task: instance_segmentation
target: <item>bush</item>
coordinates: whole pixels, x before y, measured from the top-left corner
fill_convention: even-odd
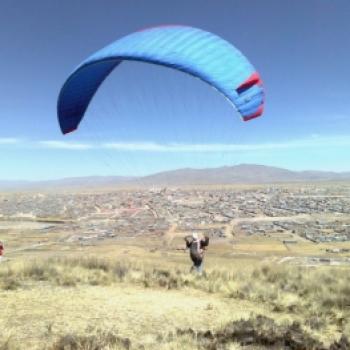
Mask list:
[[[15,278],[17,277],[10,276],[8,277],[3,278],[1,285],[2,289],[5,290],[13,290],[11,291],[18,289],[21,285],[21,283]]]
[[[62,336],[50,347],[47,349],[52,350],[87,350],[118,349],[124,349],[128,350],[131,346],[131,341],[127,338],[122,338],[110,332],[98,332],[97,334],[91,335],[74,335],[70,334]]]
[[[239,344],[239,348],[247,346],[254,348],[265,349],[313,350],[345,350],[350,349],[350,343],[348,338],[343,334],[340,339],[334,342],[328,347],[317,339],[304,330],[298,322],[294,322],[289,324],[279,325],[272,319],[261,315],[257,315],[246,320],[235,321],[228,324],[221,329],[217,330],[208,330],[196,332],[191,328],[183,330],[177,329],[177,336],[180,337],[185,335],[193,338],[197,343],[198,348],[210,350],[219,349],[228,349],[230,345]]]

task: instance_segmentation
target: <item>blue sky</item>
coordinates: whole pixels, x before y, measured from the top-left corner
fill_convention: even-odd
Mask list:
[[[24,179],[37,180],[86,175],[139,175],[183,167],[208,167],[246,163],[254,163],[279,166],[297,170],[312,169],[350,171],[350,88],[350,50],[348,34],[350,30],[350,2],[346,0],[329,1],[323,0],[293,1],[267,0],[224,0],[216,1],[190,0],[166,1],[156,0],[140,1],[120,0],[116,1],[38,0],[28,1],[2,0],[0,4],[0,179]],[[162,67],[132,62],[122,63],[102,86],[89,108],[86,117],[77,132],[64,136],[60,134],[56,114],[56,101],[61,86],[71,71],[90,54],[122,36],[138,29],[166,23],[190,25],[214,32],[234,44],[248,57],[262,75],[266,90],[266,108],[264,116],[244,124],[225,99],[204,83],[182,73]]]

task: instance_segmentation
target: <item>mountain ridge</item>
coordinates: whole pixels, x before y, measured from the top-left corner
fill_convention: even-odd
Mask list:
[[[333,181],[343,181],[350,180],[350,172],[340,172],[309,170],[299,171],[295,171],[283,168],[263,165],[251,164],[238,164],[238,165],[199,169],[191,168],[183,168],[161,172],[141,177],[123,176],[94,176],[63,178],[57,180],[35,181],[22,181],[0,180],[0,190],[52,188],[80,188],[89,187],[96,188],[100,187],[145,186],[176,186],[199,185],[206,185],[255,184],[281,183],[296,182]]]

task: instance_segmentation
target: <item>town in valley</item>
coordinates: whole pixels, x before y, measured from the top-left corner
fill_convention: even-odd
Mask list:
[[[87,190],[3,192],[0,196],[0,231],[7,248],[9,258],[15,258],[18,253],[38,254],[54,247],[58,251],[67,251],[78,248],[82,250],[100,246],[118,247],[126,244],[140,246],[151,251],[179,252],[183,248],[183,237],[194,231],[200,232],[210,237],[213,247],[218,246],[223,255],[237,256],[241,254],[250,255],[254,258],[261,254],[284,261],[297,264],[350,264],[350,185],[346,183],[323,183],[301,184],[292,184],[245,186],[201,186],[190,188],[162,187],[91,191]]]

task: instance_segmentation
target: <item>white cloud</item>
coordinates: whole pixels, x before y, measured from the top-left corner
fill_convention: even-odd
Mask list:
[[[158,152],[162,152],[167,151],[168,146],[166,145],[150,142],[130,142],[132,143],[126,142],[113,142],[109,143],[103,143],[100,147],[107,149],[119,150],[132,151],[145,151]]]
[[[17,138],[0,138],[0,143],[1,145],[6,144],[16,144],[21,142],[21,140]]]
[[[288,149],[332,147],[350,147],[350,136],[346,135],[334,136],[325,136],[314,134],[306,138],[286,141],[282,142],[278,142],[243,144],[233,144],[215,143],[211,144],[171,143],[141,142],[119,142],[97,143],[85,143],[69,141],[48,140],[38,141],[25,141],[14,138],[0,138],[0,145],[14,145],[19,143],[24,146],[29,147],[37,147],[49,149],[74,150],[81,151],[83,150],[102,149],[133,152],[152,152],[175,153],[208,153],[212,152],[225,153],[240,151],[271,151],[281,149]]]
[[[129,151],[161,152],[200,152],[204,153],[209,152],[224,152],[247,151],[257,151],[283,149],[292,149],[297,148],[331,146],[337,147],[344,146],[350,146],[350,136],[322,137],[318,135],[312,135],[308,138],[298,140],[294,140],[283,142],[252,144],[185,144],[177,143],[161,144],[149,142],[138,142],[130,143],[116,142],[106,143],[101,145],[102,148]]]
[[[174,143],[164,144],[141,142],[127,143],[123,143],[118,142],[114,143],[108,143],[102,144],[103,148],[109,149],[129,151],[135,151],[158,152],[223,152],[227,152],[241,150],[249,150],[259,148],[273,148],[274,146],[270,144],[261,145],[241,144],[188,144]]]
[[[94,148],[94,146],[90,144],[85,143],[71,142],[61,141],[49,140],[47,141],[40,141],[38,142],[39,146],[43,147],[44,148],[57,149],[78,150],[86,150]]]

